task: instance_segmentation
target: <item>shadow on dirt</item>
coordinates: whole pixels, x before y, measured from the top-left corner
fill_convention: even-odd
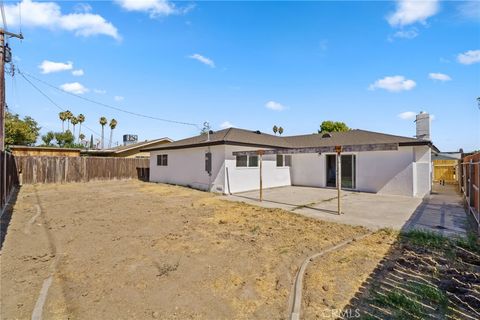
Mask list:
[[[13,211],[14,206],[15,206],[20,188],[18,187],[13,190],[8,203],[5,207],[3,212],[0,218],[0,251],[3,247],[3,244],[5,240],[9,225],[12,217]]]

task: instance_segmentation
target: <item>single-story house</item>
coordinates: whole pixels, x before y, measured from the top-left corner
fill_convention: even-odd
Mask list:
[[[365,192],[422,197],[430,193],[432,172],[431,157],[432,149],[439,152],[430,140],[384,134],[362,130],[351,130],[347,132],[333,132],[329,134],[312,134],[292,136],[275,136],[258,131],[231,128],[202,134],[193,137],[173,142],[167,145],[146,149],[150,154],[150,181],[182,185],[203,190],[228,194],[259,189],[260,185],[259,155],[234,155],[234,152],[262,150],[286,150],[290,149],[341,146],[354,146],[390,144],[396,146],[396,150],[341,152],[341,178],[342,188]],[[337,154],[333,152],[316,153],[268,154],[262,155],[262,179],[264,188],[285,186],[289,185],[334,188],[336,184],[336,168]]]
[[[82,156],[112,157],[140,158],[150,158],[150,152],[141,149],[159,147],[174,141],[167,137],[163,138],[148,140],[114,147],[106,149],[92,149],[82,150],[81,153]]]

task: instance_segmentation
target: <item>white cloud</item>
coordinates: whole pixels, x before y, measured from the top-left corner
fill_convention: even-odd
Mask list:
[[[177,8],[173,2],[166,0],[116,0],[114,1],[124,9],[128,11],[132,11],[143,12],[148,13],[151,18],[154,18],[160,16],[166,16],[176,14],[182,14],[187,12],[194,7],[190,5],[183,8]]]
[[[83,69],[76,69],[78,70],[73,70],[72,73],[72,75],[77,76],[83,76],[84,74],[84,73]]]
[[[374,82],[374,83],[369,86],[369,90],[382,89],[393,92],[407,91],[413,89],[416,85],[415,81],[407,79],[403,76],[388,76]]]
[[[387,20],[391,26],[399,27],[412,24],[419,22],[425,24],[427,19],[432,16],[436,14],[439,10],[439,0],[397,0],[396,11],[388,16]]]
[[[394,33],[393,36],[394,38],[411,39],[412,39],[418,36],[419,34],[417,29],[415,28],[411,28],[413,29],[405,30],[400,30]]]
[[[281,111],[285,109],[286,107],[280,103],[275,101],[268,101],[265,105],[266,108],[277,111]]]
[[[106,94],[106,90],[102,89],[93,89],[93,92],[97,94]]]
[[[92,8],[90,4],[86,3],[77,3],[74,7],[75,12],[86,13],[91,12],[92,10]]]
[[[45,74],[58,72],[70,70],[73,68],[73,63],[69,61],[65,63],[61,62],[55,62],[47,60],[44,60],[38,67],[40,68],[42,73]]]
[[[397,115],[400,119],[405,120],[414,120],[416,117],[416,113],[411,111],[405,111],[407,112],[403,112]]]
[[[194,55],[190,55],[189,58],[194,59],[200,62],[213,68],[215,67],[215,65],[214,61],[210,59],[199,54],[192,54]]]
[[[124,99],[124,97],[122,96],[114,96],[114,100],[118,102],[125,100]]]
[[[468,51],[467,51],[458,55],[457,58],[458,62],[462,63],[467,65],[480,62],[480,50],[470,50]]]
[[[235,127],[235,125],[228,121],[225,121],[221,123],[220,126],[223,129],[234,127]]]
[[[451,77],[445,74],[439,73],[429,73],[429,78],[433,80],[446,81],[448,81],[452,80]]]
[[[61,85],[60,88],[65,91],[70,93],[79,94],[83,94],[89,91],[88,89],[78,82],[74,82],[72,83],[66,83]]]
[[[53,30],[60,29],[72,32],[76,35],[86,37],[96,35],[107,35],[119,40],[121,39],[117,29],[113,24],[107,21],[101,16],[97,14],[93,14],[85,11],[67,14],[63,14],[59,5],[54,2],[37,2],[30,0],[24,0],[20,3],[4,5],[8,24],[14,26],[18,26],[20,22],[19,7],[21,4],[21,20],[22,26],[37,28],[45,28]]]
[[[457,10],[461,17],[468,19],[476,19],[476,20],[480,19],[480,1],[476,0],[478,1],[461,1],[457,6]]]

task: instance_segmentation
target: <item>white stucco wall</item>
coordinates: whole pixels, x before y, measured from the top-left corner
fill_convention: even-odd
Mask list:
[[[431,172],[432,174],[431,149],[427,146],[414,146],[415,164],[415,169],[414,174],[415,178],[414,191],[414,195],[417,197],[423,197],[427,195],[431,192],[432,177]]]
[[[228,180],[225,176],[225,193],[229,192],[233,193],[251,190],[255,190],[259,189],[260,177],[259,167],[236,167],[236,158],[231,153],[235,151],[246,151],[257,150],[258,148],[231,146],[225,146],[225,165],[228,170]],[[270,188],[291,185],[290,172],[290,167],[276,167],[276,155],[263,155],[263,162],[262,174],[263,180],[263,188]]]
[[[224,146],[213,146],[209,147],[202,147],[186,149],[169,150],[161,151],[152,151],[150,159],[150,181],[175,184],[191,187],[202,190],[220,192],[224,192]],[[212,174],[210,177],[205,170],[205,153],[209,151],[212,153]],[[157,154],[168,154],[168,166],[157,166]]]
[[[360,191],[373,192],[383,194],[414,196],[413,183],[413,162],[414,160],[413,147],[401,147],[396,151],[382,151],[362,152],[357,159],[357,178],[358,188]]]
[[[297,154],[292,156],[292,160],[291,177],[292,185],[303,186],[321,187],[325,187],[326,183],[326,177],[325,156],[317,154]]]
[[[422,165],[414,163],[415,159],[415,155],[413,147],[400,147],[398,151],[378,151],[350,153],[356,155],[356,190],[360,191],[387,194],[412,196],[417,195],[422,197],[426,189],[425,185],[429,185],[429,179],[425,181],[424,172],[425,168]],[[326,187],[326,163],[325,158],[326,154],[298,154],[293,156],[291,174],[292,185]],[[415,182],[415,187],[421,190],[415,194],[414,187],[414,170],[420,170],[421,176],[417,176]],[[421,155],[427,158],[429,147],[414,147],[416,148],[423,148]],[[422,157],[422,161],[427,159]]]

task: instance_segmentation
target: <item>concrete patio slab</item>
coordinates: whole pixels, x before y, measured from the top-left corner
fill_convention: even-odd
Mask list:
[[[277,188],[265,189],[263,193],[264,200],[260,203],[258,190],[223,196],[226,200],[243,202],[269,208],[279,208],[314,218],[352,225],[361,225],[373,230],[387,227],[399,230],[405,230],[415,228],[429,229],[447,235],[465,235],[467,217],[460,203],[460,197],[455,191],[447,186],[436,186],[435,191],[432,195],[424,199],[401,196],[383,195],[346,191],[342,191],[342,215],[337,215],[337,193],[336,189],[290,186]]]
[[[446,236],[466,236],[468,227],[468,221],[466,213],[463,207],[461,198],[453,185],[448,185],[443,186],[439,185],[434,185],[432,194],[427,197],[417,209],[413,213],[411,219],[406,224],[404,230],[415,229],[424,229],[437,232]]]

